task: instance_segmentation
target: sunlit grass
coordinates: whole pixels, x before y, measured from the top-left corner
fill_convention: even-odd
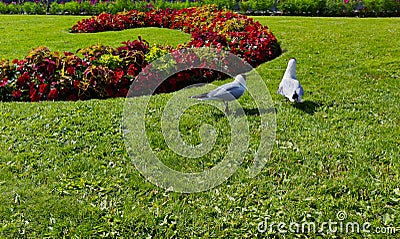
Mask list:
[[[190,39],[190,35],[177,31],[166,29],[153,28],[139,29],[131,29],[123,31],[104,32],[85,34],[87,33],[75,34],[69,33],[69,29],[84,17],[78,16],[54,16],[32,15],[0,15],[0,29],[2,36],[0,39],[0,58],[11,59],[17,58],[20,59],[24,58],[32,48],[39,46],[46,46],[52,51],[64,52],[63,51],[75,52],[79,49],[99,43],[116,47],[120,46],[122,42],[129,40],[137,40],[139,35],[150,44],[163,44],[167,41],[169,45],[175,46]]]

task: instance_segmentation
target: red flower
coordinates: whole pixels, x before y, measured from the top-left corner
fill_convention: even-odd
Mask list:
[[[53,100],[57,99],[58,95],[58,90],[56,88],[52,88],[54,89],[51,89],[49,95],[48,93],[48,98],[49,100]]]
[[[19,89],[15,91],[12,91],[12,97],[15,98],[20,98],[22,95],[22,91]]]
[[[24,85],[30,78],[29,74],[28,72],[24,72],[17,80],[17,84],[20,86]]]
[[[74,75],[75,73],[75,68],[71,66],[70,66],[66,68],[66,72],[70,75]]]
[[[74,79],[73,84],[74,89],[80,89],[79,84],[80,86],[80,81],[79,80],[75,80]]]
[[[42,83],[39,87],[39,91],[41,94],[45,94],[48,90],[48,84],[43,83],[43,85]]]
[[[127,74],[131,76],[135,76],[136,74],[137,69],[134,64],[130,64],[127,71]]]
[[[41,75],[38,75],[37,78],[41,83],[44,83],[45,80],[44,79]]]
[[[40,100],[40,96],[37,92],[37,90],[33,87],[31,87],[30,90],[30,98],[32,102],[38,102]]]
[[[117,70],[114,75],[114,82],[118,82],[124,75],[124,71],[120,69],[121,70]]]

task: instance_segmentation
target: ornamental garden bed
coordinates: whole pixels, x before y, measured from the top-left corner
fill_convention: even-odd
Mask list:
[[[282,52],[278,41],[269,28],[243,15],[224,10],[218,10],[214,4],[207,6],[177,10],[166,9],[143,12],[134,10],[113,14],[103,13],[88,19],[81,20],[71,28],[71,33],[89,33],[105,31],[114,31],[142,27],[159,27],[180,30],[190,34],[191,40],[174,48],[167,45],[158,45],[150,46],[145,39],[129,40],[123,42],[121,46],[116,48],[99,44],[79,50],[75,53],[67,52],[54,52],[43,46],[33,49],[24,59],[4,60],[0,61],[0,100],[5,101],[75,100],[81,100],[99,98],[125,97],[131,84],[142,70],[154,60],[168,53],[188,48],[210,47],[230,52],[240,57],[254,67],[277,57]],[[193,69],[171,76],[154,93],[171,92],[192,84],[202,82],[207,82],[227,76],[207,69]],[[142,88],[137,90],[138,94],[147,93],[146,89],[152,84],[151,78],[147,78],[145,82],[141,82]]]

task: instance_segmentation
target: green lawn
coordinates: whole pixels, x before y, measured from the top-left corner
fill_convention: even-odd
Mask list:
[[[75,34],[69,33],[69,29],[84,17],[78,16],[60,16],[28,15],[0,15],[0,30],[1,34],[0,43],[0,58],[12,59],[17,58],[22,60],[32,48],[43,45],[49,47],[50,50],[63,52],[64,51],[76,52],[79,48],[87,47],[99,43],[116,47],[122,45],[121,43],[129,39],[136,40],[139,35],[151,44],[162,44],[167,43],[174,46],[186,41],[190,40],[190,35],[178,31],[174,31],[167,29],[152,28],[140,29],[131,29],[123,31],[107,32],[92,34],[80,33],[82,34]]]
[[[146,181],[135,168],[127,154],[121,127],[124,99],[94,100],[77,102],[0,103],[0,238],[75,238],[104,237],[113,238],[210,237],[214,238],[297,237],[292,233],[278,233],[277,223],[314,223],[320,227],[324,222],[369,223],[371,232],[349,233],[344,229],[327,235],[327,224],[323,233],[298,235],[299,237],[358,238],[400,237],[400,148],[400,19],[318,18],[286,17],[256,17],[260,22],[269,26],[285,51],[282,56],[257,68],[269,89],[275,106],[277,127],[275,144],[270,158],[262,172],[254,178],[249,178],[245,166],[249,165],[260,142],[259,135],[260,115],[253,112],[254,105],[247,93],[239,101],[248,115],[250,135],[250,145],[244,157],[244,167],[217,188],[202,193],[184,194],[166,191]],[[99,42],[115,46],[128,39],[136,39],[139,34],[151,43],[166,43],[172,45],[187,41],[190,37],[182,32],[163,29],[140,29],[92,34],[70,34],[67,29],[81,18],[66,16],[0,16],[0,58],[23,58],[32,47],[44,45],[55,51],[73,51]],[[226,154],[229,134],[227,120],[217,108],[201,107],[191,108],[181,119],[180,128],[186,140],[197,143],[199,125],[206,123],[215,126],[219,134],[217,144],[207,158],[185,160],[172,154],[163,140],[158,120],[171,94],[153,96],[147,117],[147,133],[154,149],[165,164],[185,172],[197,171],[212,167]],[[291,104],[275,93],[290,57],[296,57],[298,76],[305,90],[304,102],[301,106]],[[258,232],[257,225],[267,219],[274,230],[271,234]],[[397,234],[375,234],[375,229],[397,227]],[[338,213],[346,212],[346,220],[338,220]]]

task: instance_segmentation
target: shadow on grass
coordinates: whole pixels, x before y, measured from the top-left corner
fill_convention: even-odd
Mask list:
[[[308,114],[313,115],[317,110],[319,108],[324,104],[315,102],[311,101],[307,101],[307,100],[300,103],[296,103],[292,105],[296,108]]]
[[[250,108],[252,109],[243,108],[244,114],[247,116],[260,116],[260,114],[272,113],[276,113],[277,112],[276,108],[272,107],[268,108]],[[243,114],[243,112],[237,111],[235,112],[235,116],[242,116]]]

